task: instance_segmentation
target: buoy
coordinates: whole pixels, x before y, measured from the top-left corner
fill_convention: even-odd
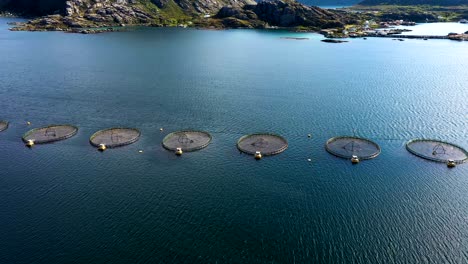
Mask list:
[[[34,146],[35,142],[34,144],[34,140],[27,140],[26,145],[27,147],[31,147]]]
[[[447,167],[452,168],[456,166],[456,162],[454,160],[450,159],[449,161],[448,159],[447,166]]]
[[[355,155],[353,155],[351,159],[351,162],[354,164],[356,164],[360,162],[359,158]]]
[[[308,134],[309,139],[311,136],[311,134]]]
[[[139,153],[143,153],[143,150],[139,150]]]
[[[178,155],[179,156],[183,154],[182,148],[176,148],[176,153],[175,151],[176,155]]]
[[[313,161],[311,159],[307,159],[308,163],[309,162]]]
[[[262,155],[260,151],[256,151],[254,157],[256,158],[254,159],[260,160],[262,157]]]
[[[31,122],[27,121],[27,124],[28,126],[31,125]]]
[[[163,128],[160,128],[160,131],[163,131]]]
[[[99,144],[98,149],[100,151],[105,151],[107,148],[105,144]]]

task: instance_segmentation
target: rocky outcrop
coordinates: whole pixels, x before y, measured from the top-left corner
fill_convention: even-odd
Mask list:
[[[171,1],[167,0],[151,0],[151,2],[157,6],[159,8],[163,8],[167,6],[167,4]]]
[[[255,4],[255,1],[251,0],[174,0],[183,10],[191,10],[192,12],[204,14],[216,14],[221,8],[225,6],[229,6],[237,8],[241,8],[245,5]]]
[[[342,15],[316,7],[309,7],[294,1],[284,0],[286,1],[276,0],[274,1],[264,1],[260,2],[256,5],[246,5],[242,8],[238,8],[230,6],[223,7],[218,13],[217,17],[225,20],[229,18],[231,22],[233,18],[239,20],[251,21],[262,22],[266,26],[289,27],[329,28],[342,27],[344,18]]]
[[[316,7],[306,6],[295,1],[262,1],[256,5],[254,11],[257,15],[259,19],[273,25],[284,27],[302,26],[323,28],[342,27],[344,23],[340,22],[341,17],[335,13]]]
[[[83,28],[102,27],[132,24],[149,24],[155,21],[157,17],[153,14],[142,9],[137,0],[70,0],[64,2],[64,10],[62,14],[56,15],[50,15],[32,20],[20,27],[20,29],[27,30],[71,30],[74,28]]]
[[[113,1],[105,0],[95,0],[91,1],[87,0],[70,0],[66,1],[65,16],[78,16],[101,17],[97,20],[105,21],[120,20],[115,17],[138,17],[137,13],[143,13],[140,9],[134,5],[138,2],[135,0],[117,0]],[[148,14],[143,17],[147,18]]]
[[[304,27],[311,29],[338,27],[343,27],[343,16],[336,12],[329,11],[316,7],[309,7],[292,0],[282,0],[264,1],[256,3],[251,0],[70,0],[66,1],[62,0],[63,6],[61,13],[38,18],[16,27],[15,30],[63,30],[75,32],[77,28],[98,28],[131,25],[184,25],[189,24],[202,27],[229,28],[258,28],[279,27]],[[217,14],[213,18],[209,15]],[[47,0],[56,2],[60,0]]]

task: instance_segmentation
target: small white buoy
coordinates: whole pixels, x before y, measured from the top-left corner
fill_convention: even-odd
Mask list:
[[[34,140],[30,139],[32,140],[27,140],[26,145],[26,146],[32,148],[30,147],[34,146],[35,142],[34,144]]]
[[[143,153],[143,150],[140,150],[137,152],[142,153]]]
[[[447,167],[452,168],[456,167],[456,162],[454,160],[450,159],[449,159],[447,163]]]
[[[307,135],[310,139],[312,135],[310,134]]]
[[[105,144],[99,144],[98,149],[100,151],[105,151],[107,148]]]
[[[31,122],[27,121],[26,123],[28,126],[31,125]]]
[[[260,151],[256,151],[254,156],[256,160],[260,160],[262,157],[262,155]]]
[[[183,153],[182,148],[176,148],[176,153],[175,151],[176,155],[181,156]]]
[[[161,133],[163,130],[163,128],[160,128]]]
[[[309,162],[313,161],[311,159],[307,159],[308,163]]]
[[[351,159],[351,162],[354,164],[356,164],[360,162],[359,158],[355,155],[353,155]]]

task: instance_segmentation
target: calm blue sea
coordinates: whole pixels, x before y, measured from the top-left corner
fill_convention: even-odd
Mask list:
[[[343,44],[322,43],[320,35],[279,31],[236,30],[214,31],[183,29],[139,29],[126,32],[92,35],[8,31],[7,19],[1,18],[0,24],[0,119],[10,120],[10,128],[0,134],[0,263],[373,263],[468,263],[468,164],[449,169],[444,165],[423,160],[408,153],[403,145],[412,138],[432,138],[446,140],[468,148],[468,42],[409,40],[399,43],[388,39],[355,39]],[[329,155],[323,147],[329,137],[354,134],[372,139],[382,147],[382,155],[352,167],[351,162]],[[289,148],[282,154],[257,161],[237,150],[234,144],[241,135],[255,132],[271,132],[283,135],[289,142]],[[160,147],[162,138],[170,132],[181,129],[199,129],[209,131],[213,137],[212,144],[205,149],[178,157]],[[100,153],[88,143],[89,136],[97,130],[116,126],[137,127],[143,132],[140,140],[132,145]],[[63,123],[79,126],[79,134],[68,140],[27,149],[21,141],[21,135],[33,127]],[[280,37],[306,37],[310,40],[287,40]]]

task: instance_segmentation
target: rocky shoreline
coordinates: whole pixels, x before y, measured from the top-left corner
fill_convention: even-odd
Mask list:
[[[185,27],[211,29],[249,28],[256,29],[284,29],[299,32],[319,32],[330,39],[373,36],[381,34],[389,35],[400,34],[406,31],[401,29],[392,29],[376,31],[376,28],[400,25],[414,25],[415,21],[407,20],[389,20],[390,14],[344,9],[340,10],[328,10],[317,7],[304,5],[293,0],[275,0],[255,2],[247,0],[203,0],[141,0],[64,0],[64,8],[62,12],[33,18],[26,22],[11,23],[11,31],[60,31],[72,33],[90,34],[121,31],[125,31],[129,27],[141,26],[146,27]],[[418,19],[422,15],[412,13],[405,16]],[[10,12],[3,12],[10,17],[15,15]],[[426,17],[434,17],[426,12]],[[465,35],[455,37],[464,39]]]
[[[112,31],[126,26],[173,27],[189,27],[215,29],[236,28],[256,28],[261,29],[284,28],[306,31],[319,31],[320,29],[341,27],[350,22],[350,16],[344,13],[301,4],[293,0],[284,0],[262,1],[257,3],[250,0],[209,0],[198,0],[194,2],[189,0],[132,0],[72,0],[66,2],[66,8],[62,13],[50,14],[34,18],[27,22],[14,24],[11,30],[18,31],[60,31],[81,33],[86,32],[98,33]]]

